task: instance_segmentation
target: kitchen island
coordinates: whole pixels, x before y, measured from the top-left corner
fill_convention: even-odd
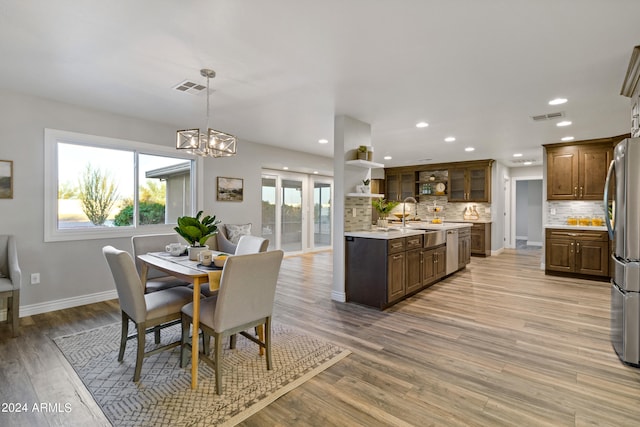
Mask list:
[[[380,309],[384,309],[434,284],[447,275],[466,267],[470,260],[470,232],[471,224],[434,224],[423,222],[381,230],[345,232],[346,254],[345,264],[347,301],[359,303]]]

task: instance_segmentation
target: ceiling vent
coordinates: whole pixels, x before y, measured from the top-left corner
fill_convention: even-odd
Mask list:
[[[531,116],[531,117],[534,122],[544,121],[557,119],[565,116],[565,112],[555,112],[553,113],[546,114]]]
[[[510,161],[514,164],[520,164],[529,163],[531,164],[536,162],[536,160],[532,159],[514,159]]]
[[[206,91],[206,87],[198,83],[192,81],[186,80],[173,87],[175,90],[186,93],[197,95],[201,94],[205,89]]]

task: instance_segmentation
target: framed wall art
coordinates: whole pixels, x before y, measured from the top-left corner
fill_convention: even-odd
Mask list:
[[[13,161],[5,160],[0,160],[0,199],[13,199]]]
[[[243,179],[241,178],[217,177],[217,201],[243,201]]]

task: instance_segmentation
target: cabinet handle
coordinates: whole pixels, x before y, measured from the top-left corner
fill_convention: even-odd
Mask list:
[[[392,249],[402,248],[400,247],[402,247],[402,243],[394,243],[396,244],[392,244]]]
[[[394,260],[401,259],[402,257],[401,255],[397,255],[393,257]]]
[[[575,185],[573,194],[574,198],[577,198],[577,193],[578,187],[576,186]]]
[[[580,198],[583,198],[583,186],[580,186]]]
[[[580,253],[580,244],[578,241],[576,244],[576,249],[577,247],[576,252],[577,254]]]
[[[571,246],[570,253],[573,253],[574,251],[573,246],[574,248],[574,244],[572,241],[570,245]]]

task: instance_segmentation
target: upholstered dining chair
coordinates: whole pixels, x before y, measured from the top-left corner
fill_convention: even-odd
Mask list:
[[[118,358],[119,363],[123,360],[127,339],[137,338],[137,353],[133,381],[137,382],[140,378],[142,363],[144,358],[179,345],[180,341],[170,343],[145,353],[145,335],[148,328],[155,332],[156,344],[160,343],[160,330],[156,326],[163,328],[180,322],[182,306],[193,300],[193,291],[185,286],[174,287],[145,294],[142,283],[136,271],[133,259],[129,253],[106,245],[102,250],[109,266],[117,289],[122,317],[122,328],[120,348]],[[129,319],[136,325],[137,331],[136,335],[128,336]]]
[[[222,344],[225,337],[239,333],[266,350],[266,366],[269,371],[272,365],[271,344],[271,320],[277,282],[283,255],[281,250],[252,254],[232,256],[226,261],[217,295],[203,300],[200,306],[200,327],[203,331],[205,355],[201,358],[215,370],[216,394],[222,394],[221,378]],[[189,341],[189,331],[193,316],[193,304],[189,303],[182,308],[182,333],[181,366],[185,366],[187,362],[187,348],[191,348]],[[246,329],[264,325],[264,341],[245,332]],[[213,359],[210,358],[207,350],[210,337],[214,337]],[[197,338],[199,331],[193,331],[193,336]]]
[[[267,249],[269,244],[269,240],[264,238],[255,236],[248,235],[244,235],[240,237],[237,245],[235,255],[242,255],[254,253],[265,252]]]
[[[132,237],[133,256],[138,274],[141,275],[142,263],[137,257],[138,255],[145,254],[149,252],[164,252],[166,246],[172,243],[181,243],[180,236],[176,233],[170,233],[168,234],[138,235]],[[145,286],[145,293],[153,292],[178,286],[186,286],[190,284],[180,280],[161,271],[150,268],[147,273],[147,280]]]
[[[19,310],[21,277],[21,271],[19,266],[15,240],[14,235],[0,235],[0,298],[7,298],[7,323],[12,323],[12,332],[14,337],[18,336],[19,332]]]

